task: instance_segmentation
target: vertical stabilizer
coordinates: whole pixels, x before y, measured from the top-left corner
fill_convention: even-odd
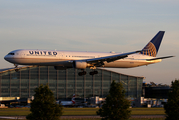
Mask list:
[[[141,54],[146,55],[147,55],[151,56],[156,57],[157,54],[162,40],[164,35],[165,31],[159,31],[153,38],[142,50]]]

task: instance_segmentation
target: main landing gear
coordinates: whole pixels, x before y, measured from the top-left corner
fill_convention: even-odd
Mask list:
[[[79,76],[86,75],[86,71],[82,70],[84,71],[78,73]],[[91,75],[98,74],[98,71],[95,70],[89,73]]]
[[[89,68],[94,70],[89,73],[91,75],[98,74],[98,71],[96,71],[96,66],[91,67]]]
[[[84,71],[78,73],[79,76],[86,75],[86,71],[82,70]]]
[[[98,71],[95,70],[89,73],[91,75],[98,74]]]

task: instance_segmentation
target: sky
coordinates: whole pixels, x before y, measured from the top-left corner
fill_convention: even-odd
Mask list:
[[[142,49],[160,30],[165,31],[165,34],[158,53],[157,57],[161,57],[170,55],[174,55],[174,58],[164,59],[162,62],[146,66],[125,69],[123,68],[110,68],[110,70],[130,75],[145,77],[144,81],[148,83],[151,82],[166,84],[170,85],[172,80],[179,79],[179,55],[178,57],[179,45],[179,1],[177,0],[49,0],[31,0],[27,1],[21,0],[0,0],[0,69],[3,68],[15,67],[11,64],[4,60],[4,56],[12,50],[21,49],[39,49],[56,50],[83,51],[89,51],[108,52],[112,51],[119,52],[129,52]]]

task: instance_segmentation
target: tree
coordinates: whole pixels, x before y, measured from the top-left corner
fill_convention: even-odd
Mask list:
[[[62,115],[62,113],[63,107],[61,105],[57,104],[52,91],[49,89],[48,85],[42,86],[44,85],[40,85],[40,87],[39,87],[34,90],[35,92],[34,99],[31,104],[31,110],[30,108],[31,113],[25,117],[27,118],[25,119],[32,120],[59,120],[61,115]]]
[[[106,100],[102,107],[103,108],[100,108],[97,112],[97,114],[101,116],[102,118],[102,120],[124,120],[129,119],[130,115],[131,115],[131,111],[129,110],[128,109],[130,105],[130,101],[129,100],[125,98],[125,91],[123,87],[122,83],[115,83],[115,82],[114,80],[111,84],[109,93],[107,97],[106,96]]]
[[[179,80],[175,80],[174,82],[172,81],[171,91],[168,93],[168,101],[164,106],[165,111],[166,115],[166,120],[179,120]]]

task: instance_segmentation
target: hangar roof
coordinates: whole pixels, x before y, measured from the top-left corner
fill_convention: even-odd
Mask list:
[[[23,67],[13,68],[15,67],[11,68],[8,68],[0,69],[0,74],[3,73],[10,71],[14,71],[16,69],[22,69],[27,68],[36,67],[38,66],[21,66]],[[129,75],[117,72],[106,69],[101,68],[97,68],[97,69],[106,71],[111,72],[118,74],[120,74],[128,76],[141,78],[145,79],[145,77],[141,76],[137,76]]]

